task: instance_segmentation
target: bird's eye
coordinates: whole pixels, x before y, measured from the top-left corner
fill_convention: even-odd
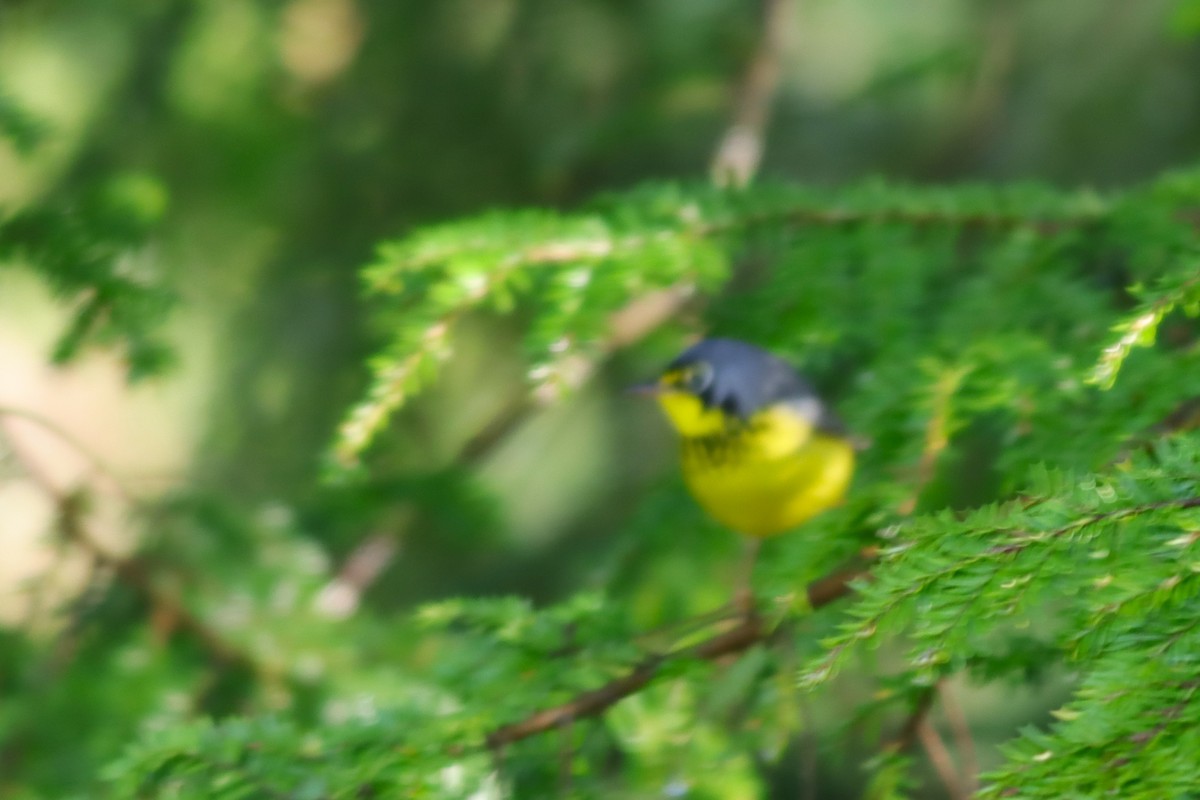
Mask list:
[[[713,371],[712,366],[704,362],[699,362],[689,368],[683,377],[683,384],[689,392],[696,394],[701,394],[708,388],[712,381],[713,377]]]

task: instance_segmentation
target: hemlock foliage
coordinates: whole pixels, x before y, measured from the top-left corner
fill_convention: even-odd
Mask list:
[[[1051,671],[1069,676],[1072,696],[1051,722],[1018,732],[982,778],[982,796],[1176,798],[1195,792],[1200,704],[1200,435],[1193,432],[1200,357],[1193,318],[1200,307],[1200,171],[1180,171],[1126,192],[1064,192],[1039,185],[917,187],[875,182],[828,190],[765,183],[742,191],[648,185],[627,194],[608,195],[575,212],[512,211],[429,227],[382,246],[363,278],[387,341],[370,361],[373,382],[334,442],[330,468],[344,478],[370,474],[373,441],[454,355],[460,328],[473,315],[519,315],[532,393],[546,402],[567,396],[615,352],[614,313],[660,289],[689,293],[707,331],[751,340],[791,356],[830,393],[853,429],[868,441],[849,505],[772,544],[756,574],[767,629],[760,642],[723,658],[689,657],[688,644],[719,633],[722,625],[652,635],[635,622],[639,597],[628,576],[545,608],[505,597],[442,600],[399,620],[365,610],[348,618],[320,611],[333,569],[287,514],[246,521],[196,497],[146,507],[146,551],[113,564],[118,580],[80,603],[70,644],[82,650],[51,682],[41,669],[56,664],[54,650],[6,648],[4,726],[53,741],[62,734],[39,730],[38,711],[68,703],[93,718],[95,753],[110,754],[127,735],[137,738],[103,769],[111,796],[149,798],[602,796],[749,796],[764,785],[762,775],[799,750],[849,751],[852,730],[871,751],[870,797],[903,797],[918,782],[920,751],[896,743],[906,716],[931,702],[932,692],[950,678],[973,685],[1028,686]],[[613,537],[629,537],[632,563],[650,557],[642,541],[682,547],[708,533],[676,482],[653,488]],[[656,672],[605,712],[567,721],[528,737],[496,736],[503,729],[653,665]],[[879,554],[855,595],[814,611],[802,600],[804,584],[836,569],[865,545]],[[812,727],[802,709],[839,685],[858,686],[852,717]],[[141,304],[134,289],[101,271],[55,280],[91,281],[119,303]],[[163,598],[179,598],[163,647]],[[72,240],[48,236],[49,250],[71,260]],[[58,768],[52,756],[25,768],[46,775]],[[145,580],[119,580],[130,564],[146,569]]]
[[[679,658],[605,714],[490,749],[487,738],[499,728],[618,679],[656,651],[629,622],[628,596],[587,593],[545,609],[512,599],[450,600],[427,606],[408,619],[304,620],[321,570],[288,542],[299,530],[241,537],[252,556],[242,575],[189,589],[184,602],[218,626],[217,596],[239,590],[246,620],[220,626],[243,656],[240,715],[202,723],[155,705],[150,695],[189,681],[149,654],[153,629],[127,611],[123,636],[110,642],[104,675],[90,675],[99,691],[142,692],[148,714],[138,740],[106,769],[110,793],[147,798],[383,796],[530,796],[555,790],[591,797],[614,791],[728,796],[756,787],[756,759],[770,762],[799,730],[798,695],[822,693],[850,669],[879,682],[885,701],[870,704],[883,721],[947,678],[1020,684],[1053,667],[1075,674],[1075,693],[1049,726],[1024,730],[1004,750],[1004,763],[983,776],[983,796],[1164,798],[1195,792],[1200,648],[1200,439],[1175,412],[1200,395],[1200,366],[1192,319],[1200,298],[1194,212],[1200,205],[1200,173],[1186,171],[1126,193],[1056,192],[1040,186],[907,187],[874,182],[833,192],[770,184],[739,192],[661,185],[606,199],[575,213],[503,212],[419,231],[383,247],[364,277],[391,339],[372,361],[373,384],[343,427],[335,461],[354,463],[388,421],[454,354],[457,323],[479,309],[525,315],[530,382],[565,388],[611,351],[611,314],[652,290],[693,286],[713,331],[748,338],[795,357],[832,392],[855,429],[870,439],[850,505],[791,537],[760,570],[762,603],[798,589],[874,538],[879,560],[852,598],[809,613],[800,602],[771,616],[787,634],[726,664]],[[907,782],[885,725],[877,736],[875,796],[899,796]],[[954,464],[986,456],[992,477],[987,497],[962,498]],[[632,525],[687,525],[650,496]],[[291,568],[296,574],[289,604],[271,598],[265,574]],[[305,641],[346,637],[346,648],[305,666]],[[214,682],[233,667],[179,653]],[[295,559],[268,558],[280,546]]]

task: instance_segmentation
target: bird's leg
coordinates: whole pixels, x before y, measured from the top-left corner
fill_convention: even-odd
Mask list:
[[[761,539],[754,537],[743,536],[743,559],[741,563],[733,600],[735,610],[747,616],[752,615],[755,606],[752,583],[753,570],[761,543]]]

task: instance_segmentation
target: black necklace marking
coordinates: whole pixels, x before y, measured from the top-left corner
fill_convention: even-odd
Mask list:
[[[701,436],[687,437],[682,440],[683,459],[695,463],[702,463],[705,467],[716,468],[738,464],[744,461],[750,448],[751,435],[762,430],[763,424],[754,422],[739,422],[722,432]]]

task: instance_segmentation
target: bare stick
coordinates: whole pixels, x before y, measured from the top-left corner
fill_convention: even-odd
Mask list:
[[[884,748],[894,752],[902,752],[911,748],[918,738],[918,729],[927,716],[932,707],[935,694],[932,689],[926,689],[918,696],[917,701],[902,727],[895,738]]]
[[[979,765],[969,723],[961,705],[958,701],[957,694],[947,683],[943,682],[939,684],[940,699],[945,717],[953,732],[961,769],[964,789],[968,795],[978,790]]]
[[[173,627],[189,634],[207,651],[212,661],[227,666],[238,665],[265,675],[263,668],[224,638],[219,632],[193,613],[171,592],[159,586],[140,559],[113,554],[89,532],[85,521],[86,493],[84,489],[64,490],[57,485],[24,446],[10,436],[9,445],[24,473],[56,504],[59,529],[65,540],[77,546],[90,555],[96,565],[111,570],[117,579],[143,598],[154,614],[170,622]],[[66,442],[77,445],[73,438],[60,432]],[[32,418],[40,424],[48,422],[33,414]],[[119,484],[114,475],[105,469],[105,474]],[[49,422],[48,427],[53,431],[56,426]],[[4,414],[10,414],[9,409],[2,409]],[[85,449],[80,453],[89,458]],[[101,462],[91,459],[95,465]]]
[[[951,800],[964,800],[968,797],[956,768],[944,743],[933,727],[927,716],[921,719],[916,727],[916,735],[944,786]]]
[[[923,689],[904,724],[897,735],[884,749],[894,752],[903,752],[911,749],[916,743],[920,743],[952,800],[960,800],[967,797],[959,775],[944,744],[930,723],[929,716],[938,693],[938,686]]]
[[[765,130],[770,116],[771,105],[778,86],[781,73],[781,60],[790,20],[792,0],[761,0],[761,24],[758,42],[736,91],[732,119],[716,151],[710,170],[714,182],[720,186],[745,186],[757,171],[764,147]]]
[[[401,549],[400,536],[390,531],[372,533],[362,540],[346,558],[338,572],[320,591],[315,600],[315,607],[323,614],[334,619],[343,619],[352,615],[358,608],[364,593],[391,564]]]
[[[743,536],[743,555],[737,578],[733,600],[733,606],[738,610],[744,613],[750,613],[754,610],[755,601],[753,589],[753,571],[761,545],[761,539],[754,537],[747,537]]]
[[[13,432],[8,420],[24,420],[52,434],[66,444],[87,462],[95,474],[101,475],[118,493],[126,501],[132,501],[131,493],[114,470],[79,439],[52,419],[30,410],[11,406],[0,405],[0,421],[8,430],[8,438],[13,447],[18,445],[11,440],[18,438]],[[28,471],[38,468],[27,459],[21,459],[23,467]],[[44,474],[39,476],[37,482],[44,486],[51,485]]]

